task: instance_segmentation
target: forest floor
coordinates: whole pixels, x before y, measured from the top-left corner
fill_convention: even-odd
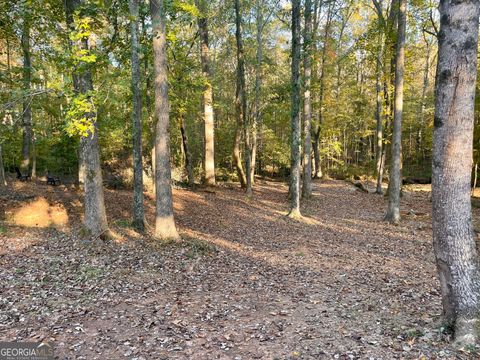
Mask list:
[[[253,200],[247,200],[242,190],[234,186],[221,186],[214,192],[174,189],[175,220],[184,241],[164,244],[134,232],[130,227],[132,191],[105,190],[108,217],[116,238],[108,241],[83,239],[78,235],[82,209],[80,194],[70,187],[49,187],[39,183],[14,183],[9,191],[0,195],[0,212],[4,219],[0,224],[0,341],[52,341],[57,357],[64,359],[431,359],[476,358],[472,353],[452,350],[449,346],[449,334],[440,324],[441,304],[431,242],[431,216],[428,186],[410,186],[402,199],[402,224],[396,227],[382,222],[386,201],[383,197],[359,191],[348,182],[327,180],[314,183],[314,197],[302,205],[304,220],[298,221],[285,217],[288,207],[286,183],[258,181]],[[146,200],[148,222],[153,225],[154,205],[151,195]],[[477,208],[474,219],[480,218]]]

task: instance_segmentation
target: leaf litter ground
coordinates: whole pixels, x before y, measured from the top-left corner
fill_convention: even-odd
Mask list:
[[[0,225],[0,341],[53,341],[57,357],[63,359],[397,359],[476,358],[472,352],[454,352],[449,346],[449,334],[441,325],[441,303],[431,244],[431,215],[428,188],[410,186],[402,200],[402,224],[396,227],[382,222],[386,202],[381,196],[360,192],[351,184],[341,181],[315,182],[313,198],[302,204],[303,220],[288,219],[287,185],[278,182],[259,181],[252,200],[246,199],[242,190],[232,186],[221,186],[213,192],[174,189],[176,222],[184,241],[166,244],[135,232],[130,226],[132,196],[129,190],[105,190],[107,210],[115,237],[109,241],[85,239],[78,236],[82,210],[80,194],[70,187],[47,187],[38,183],[17,183],[1,196],[0,214],[4,220]],[[153,197],[146,195],[147,220],[153,224],[154,209]]]

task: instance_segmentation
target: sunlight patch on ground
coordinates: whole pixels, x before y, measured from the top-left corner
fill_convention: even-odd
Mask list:
[[[68,223],[68,215],[66,209],[61,205],[56,204],[51,206],[45,198],[40,198],[11,211],[8,217],[11,223],[18,226],[33,227],[38,227],[42,228],[54,226],[55,227],[65,227]]]
[[[411,192],[431,192],[431,184],[412,184],[410,185],[404,185],[403,188],[404,189]]]

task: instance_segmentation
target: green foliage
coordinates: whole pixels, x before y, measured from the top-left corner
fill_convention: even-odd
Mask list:
[[[176,12],[182,12],[187,14],[193,17],[198,17],[199,15],[199,11],[197,7],[192,3],[188,1],[178,0],[174,0],[173,3],[173,10]]]
[[[7,119],[0,128],[6,168],[19,164],[22,139],[21,117],[23,99],[31,100],[38,174],[47,169],[59,173],[76,174],[78,137],[91,135],[98,128],[102,162],[110,167],[116,159],[115,166],[128,166],[132,145],[129,23],[131,19],[126,2],[86,0],[75,14],[73,32],[65,26],[65,15],[62,3],[57,0],[31,0],[25,3],[3,2],[0,6],[0,43],[3,50],[9,48],[11,62],[8,70],[5,61],[0,62],[1,104],[12,103],[8,108],[0,111],[0,119]],[[376,56],[380,39],[393,38],[393,32],[386,34],[387,28],[380,27],[372,7],[349,0],[334,3],[330,29],[326,37],[325,20],[329,6],[323,6],[316,39],[312,86],[313,108],[313,131],[321,125],[320,137],[322,164],[326,172],[346,175],[360,170],[373,173],[375,136],[375,84]],[[231,4],[219,1],[200,1],[197,8],[195,0],[167,0],[166,4],[169,96],[170,106],[171,161],[181,179],[185,174],[185,156],[182,146],[180,123],[184,121],[196,177],[202,176],[203,130],[202,107],[202,90],[207,81],[201,72],[197,19],[205,16],[209,25],[211,83],[214,95],[215,127],[215,158],[218,176],[225,180],[235,180],[232,152],[236,126],[235,114],[236,48],[234,34],[234,12]],[[264,173],[285,175],[290,165],[290,48],[289,7],[281,2],[265,0],[260,3],[265,22],[262,28],[263,60],[260,66],[262,77],[260,100],[261,123],[257,158]],[[433,112],[433,85],[436,45],[433,37],[425,33],[422,29],[433,30],[430,19],[431,3],[423,0],[415,0],[411,5],[412,16],[408,25],[406,57],[404,122],[403,139],[405,172],[413,175],[425,170],[431,155]],[[143,104],[143,152],[147,174],[151,163],[151,150],[155,128],[153,57],[148,3],[141,2],[139,16],[140,36],[141,88]],[[248,1],[242,4],[244,11],[243,29],[247,80],[248,120],[254,117],[256,53],[256,3]],[[46,89],[45,94],[32,96],[22,90],[22,53],[19,38],[24,18],[32,23],[32,89]],[[382,78],[383,119],[392,115],[386,99],[391,102],[393,89],[388,67],[395,48],[386,47],[381,59],[387,68]],[[73,74],[89,69],[95,88],[86,94],[73,94]],[[422,100],[423,76],[427,46],[430,50],[429,84]],[[479,118],[477,109],[475,140],[475,161],[479,162]],[[320,73],[323,78],[323,97],[320,105]],[[386,144],[390,143],[391,128],[386,128]],[[320,57],[325,49],[325,63]]]
[[[65,128],[66,133],[70,136],[81,136],[85,137],[90,136],[94,133],[95,129],[96,114],[93,96],[95,95],[92,91],[85,94],[77,94],[72,100],[69,109],[66,114],[67,122]]]

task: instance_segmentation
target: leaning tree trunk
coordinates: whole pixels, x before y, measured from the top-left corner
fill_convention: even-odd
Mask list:
[[[291,128],[292,132],[291,149],[290,193],[291,202],[289,216],[294,217],[301,217],[300,206],[300,185],[301,139],[300,116],[300,45],[300,0],[292,0],[292,22],[291,26],[292,36],[292,48],[291,77],[292,88],[291,99]]]
[[[402,170],[401,147],[402,124],[403,108],[403,94],[405,51],[406,14],[406,0],[399,0],[398,23],[398,28],[396,52],[395,77],[395,98],[392,143],[392,154],[388,192],[388,206],[385,220],[398,225],[400,219],[400,198]]]
[[[311,0],[305,0],[305,4],[304,19],[305,23],[304,36],[304,115],[304,128],[303,177],[303,181],[302,194],[304,198],[309,198],[312,194],[312,188],[311,184],[312,180],[311,143],[311,125],[312,113],[311,90],[312,58],[312,54],[311,50],[312,44],[312,4]]]
[[[26,8],[23,22],[23,26],[21,40],[23,55],[23,105],[22,120],[23,132],[22,155],[21,167],[24,172],[29,173],[32,131],[32,122],[31,101],[32,99],[30,94],[31,84],[31,75],[32,71],[30,53],[30,19]]]
[[[100,162],[98,137],[97,116],[95,112],[91,111],[84,115],[93,124],[93,132],[89,132],[86,136],[81,136],[79,151],[80,165],[85,169],[84,184],[84,227],[92,236],[100,236],[108,231],[108,226],[104,201],[103,184]],[[88,64],[80,64],[73,74],[75,92],[87,96],[85,101],[94,101],[87,95],[93,91],[92,74]],[[83,4],[83,0],[66,0],[65,4],[67,23],[71,29],[73,26],[73,15]],[[89,53],[88,35],[75,40],[77,41],[71,45],[86,54]]]
[[[215,186],[215,172],[214,149],[214,121],[213,98],[213,91],[212,87],[209,60],[208,22],[207,18],[208,14],[208,2],[205,0],[197,0],[196,2],[201,13],[198,19],[198,23],[201,52],[201,60],[202,72],[204,79],[203,99],[204,113],[204,159],[205,185],[210,186]]]
[[[167,77],[166,30],[166,24],[163,0],[150,0],[150,8],[152,20],[154,65],[155,77],[155,110],[157,115],[157,119],[155,139],[155,168],[156,212],[155,237],[162,239],[180,239],[174,221],[171,179],[170,157],[169,116],[168,86]]]
[[[246,96],[245,73],[245,69],[241,21],[240,0],[235,0],[236,37],[237,51],[237,69],[236,92],[236,97],[235,101],[237,121],[237,126],[243,126],[243,134],[245,142],[245,172],[243,176],[245,176],[246,193],[249,198],[252,194],[252,183],[250,174],[251,170],[251,164],[250,131],[247,119],[247,105]],[[235,146],[240,145],[237,141],[238,132],[236,133]],[[237,171],[241,173],[237,164]]]
[[[136,229],[140,231],[144,231],[145,227],[143,196],[143,177],[142,154],[142,101],[140,89],[140,65],[139,60],[138,21],[138,16],[139,12],[138,5],[138,0],[129,0],[129,7],[131,18],[130,25],[131,29],[131,60],[132,72],[131,81],[133,104],[132,118],[133,140],[133,156],[134,188],[133,211],[133,224]]]
[[[475,345],[479,339],[480,288],[479,267],[475,236],[472,224],[470,189],[474,119],[474,108],[477,72],[477,54],[480,5],[478,1],[446,1],[440,1],[441,28],[439,34],[439,49],[436,82],[436,99],[435,103],[432,187],[433,217],[433,238],[441,289],[445,320],[454,326],[456,343],[461,346]]]
[[[240,184],[242,188],[246,188],[246,176],[244,171],[242,162],[241,157],[241,149],[242,129],[242,125],[238,111],[236,116],[237,122],[235,132],[234,144],[233,151],[233,156],[232,154],[234,164]]]

